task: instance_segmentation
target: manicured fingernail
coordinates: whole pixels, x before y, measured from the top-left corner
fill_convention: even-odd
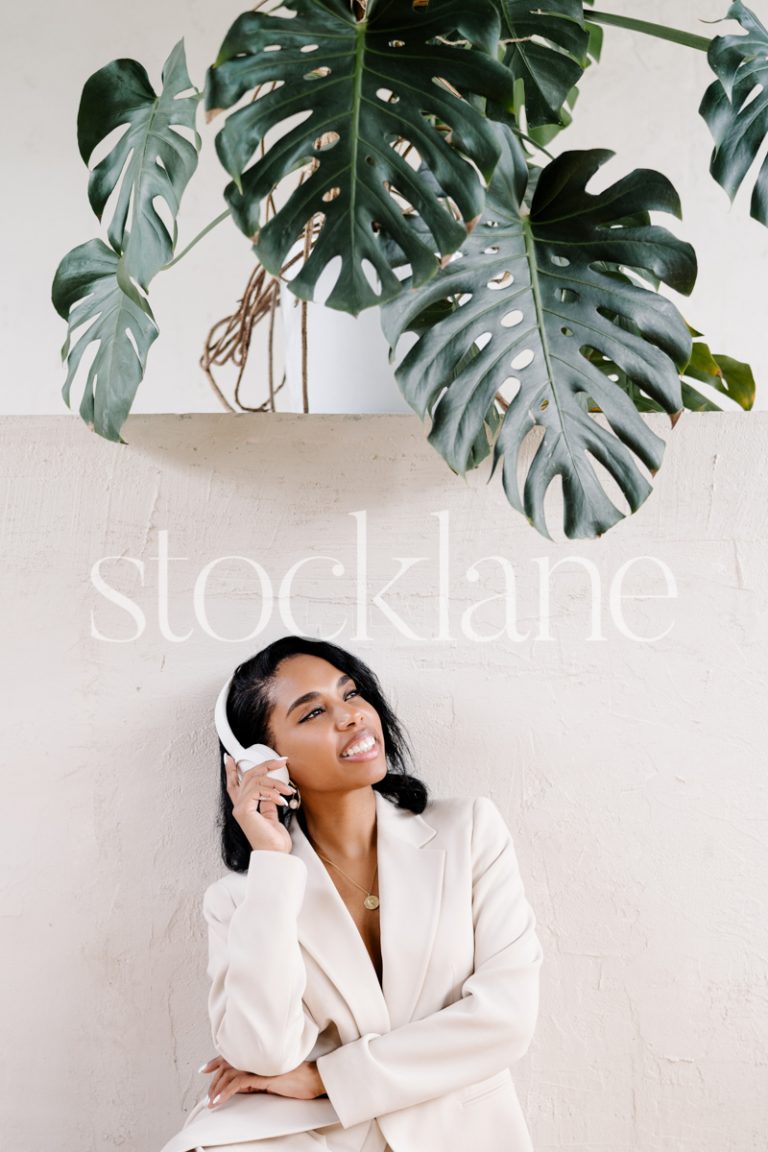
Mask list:
[[[217,1094],[217,1096],[213,1099],[212,1103],[215,1104],[217,1103],[221,1096],[221,1094]]]
[[[208,1062],[206,1062],[198,1069],[198,1073],[201,1073],[207,1068]]]
[[[279,803],[283,806],[287,806],[288,802],[283,796],[278,796],[277,799],[278,803]]]

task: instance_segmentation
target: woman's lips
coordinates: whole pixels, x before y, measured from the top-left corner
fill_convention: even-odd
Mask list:
[[[347,762],[362,762],[375,759],[379,754],[379,742],[374,737],[374,744],[372,748],[367,751],[358,753],[354,755],[340,755],[340,758]]]

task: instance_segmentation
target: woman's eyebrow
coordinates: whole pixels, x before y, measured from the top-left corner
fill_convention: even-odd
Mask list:
[[[311,691],[301,696],[295,700],[287,710],[286,719],[295,708],[309,701],[319,697],[320,693],[316,691]],[[352,680],[352,677],[344,673],[338,680],[336,686],[337,689],[341,688],[343,684]]]

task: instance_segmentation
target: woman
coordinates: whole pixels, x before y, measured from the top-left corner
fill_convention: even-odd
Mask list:
[[[227,719],[240,744],[265,743],[280,756],[238,775],[233,759],[221,748],[221,824],[224,860],[229,872],[209,886],[202,901],[209,939],[209,1012],[216,1056],[200,1069],[212,1076],[209,1092],[161,1152],[213,1149],[242,1152],[472,1152],[530,1152],[531,1142],[509,1069],[529,1048],[537,1017],[542,953],[508,829],[491,799],[471,796],[471,764],[464,796],[432,800],[422,782],[406,772],[407,742],[373,672],[361,661],[334,644],[287,635],[235,670],[227,702]],[[291,784],[266,775],[286,762]]]

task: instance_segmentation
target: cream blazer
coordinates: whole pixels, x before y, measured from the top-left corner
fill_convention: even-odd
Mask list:
[[[533,911],[527,901],[511,834],[494,802],[488,797],[431,799],[422,815],[403,810],[376,792],[377,848],[383,988],[351,915],[322,863],[294,817],[291,852],[253,850],[246,873],[229,872],[209,886],[202,899],[209,940],[209,1012],[214,1050],[237,1068],[269,1077],[292,1069],[303,1061],[316,1061],[328,1096],[304,1101],[265,1092],[238,1094],[210,1110],[205,1096],[160,1152],[179,1152],[340,1124],[345,1129],[375,1118],[393,1152],[531,1152],[532,1144],[510,1070],[529,1048],[537,1019],[542,952]]]

